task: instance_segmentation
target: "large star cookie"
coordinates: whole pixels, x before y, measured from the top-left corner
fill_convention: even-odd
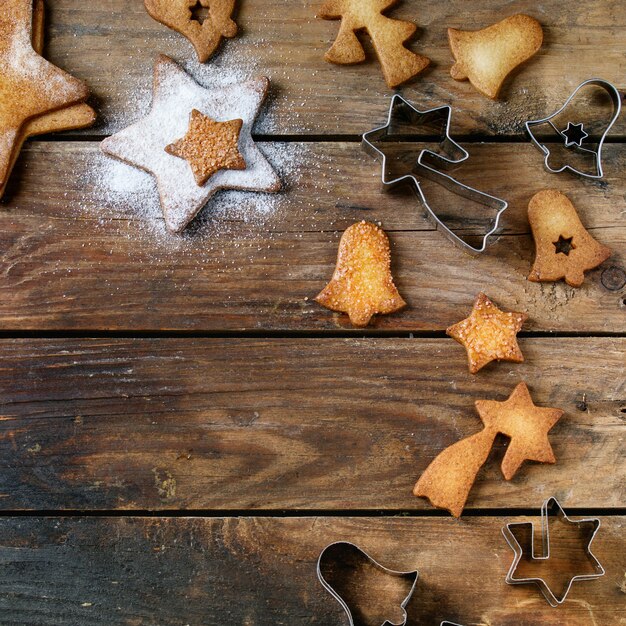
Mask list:
[[[152,174],[156,179],[166,225],[169,230],[177,233],[183,231],[214,194],[221,189],[233,189],[262,192],[276,192],[282,187],[279,178],[252,139],[251,130],[270,85],[268,79],[263,77],[246,82],[209,90],[200,86],[173,61],[165,56],[160,56],[155,64],[153,104],[150,113],[142,120],[103,141],[101,147],[105,153]],[[210,176],[205,185],[198,185],[189,161],[169,153],[166,149],[188,135],[191,112],[195,109],[217,123],[241,119],[243,123],[239,137],[238,149],[245,162],[245,169],[221,169]],[[212,150],[203,140],[200,144]]]
[[[0,191],[3,192],[20,148],[26,137],[55,130],[85,126],[93,122],[93,111],[85,105],[80,106],[89,95],[86,85],[50,63],[39,55],[43,44],[43,5],[40,1],[24,0],[4,0],[0,14]]]
[[[524,313],[502,311],[490,301],[484,293],[480,293],[476,298],[473,309],[469,317],[447,329],[446,333],[465,347],[467,352],[470,372],[474,374],[493,360],[501,360],[519,363],[525,361],[518,344],[516,336],[521,329],[528,316]]]

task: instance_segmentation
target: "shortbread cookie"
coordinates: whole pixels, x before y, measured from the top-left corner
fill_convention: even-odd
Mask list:
[[[496,99],[506,78],[514,69],[534,55],[541,47],[543,40],[543,32],[540,23],[534,18],[521,14],[517,14],[479,31],[465,31],[449,28],[448,34],[451,50],[456,62],[450,72],[455,80],[469,80],[474,87],[489,98]]]
[[[33,34],[35,35],[35,45],[41,46],[41,29],[33,33],[34,16],[32,0],[5,0],[0,17],[0,82],[3,87],[0,97],[0,189],[4,189],[12,166],[16,158],[15,150],[26,135],[24,127],[28,121],[45,114],[85,101],[89,94],[86,86],[80,81],[70,76],[41,57],[33,47]],[[35,13],[35,20],[40,20],[39,13],[42,9],[38,4]]]
[[[382,68],[388,87],[393,88],[409,80],[429,66],[429,59],[407,49],[404,44],[415,32],[417,28],[413,23],[389,18],[381,14],[396,4],[398,0],[326,0],[317,16],[330,20],[341,19],[340,30],[336,40],[324,57],[328,62],[339,64],[356,64],[365,61],[365,52],[356,34],[359,31],[366,31],[371,39]]]
[[[193,44],[200,62],[204,63],[210,58],[217,48],[223,37],[232,38],[237,34],[237,24],[231,19],[235,6],[235,0],[144,0],[145,6],[149,14],[156,20],[183,35]],[[208,9],[208,14],[204,21],[195,18],[194,11],[201,8]]]
[[[478,472],[487,460],[497,434],[511,438],[500,467],[506,480],[512,479],[525,460],[554,464],[556,460],[548,438],[548,433],[564,413],[561,409],[537,407],[533,402],[526,383],[519,383],[509,398],[505,402],[482,400],[476,401],[475,406],[484,425],[483,430],[460,441],[447,448],[434,459],[424,472],[414,487],[413,495],[426,498],[436,507],[446,509],[455,517],[460,517]]]
[[[38,116],[27,121],[22,127],[14,146],[8,171],[10,176],[24,143],[29,137],[90,127],[95,123],[97,113],[88,105],[83,103],[70,106],[60,110]],[[38,54],[42,54],[44,43],[44,0],[34,0],[32,33],[33,47]],[[0,184],[0,198],[4,195],[9,179],[8,175],[3,184]]]
[[[536,247],[536,257],[528,280],[535,282],[550,282],[564,279],[571,287],[580,287],[584,281],[584,272],[595,268],[611,256],[611,250],[594,239],[584,227],[573,205],[565,195],[556,190],[546,190],[536,194],[529,203],[528,216]]]
[[[383,230],[371,223],[363,221],[350,226],[344,233],[340,242],[336,268],[331,281],[317,297],[316,301],[323,306],[334,311],[347,313],[353,326],[366,327],[375,314],[388,314],[402,309],[406,304],[395,287],[390,268],[391,263],[389,241]]]
[[[525,313],[513,312],[505,312],[496,307],[484,293],[479,293],[476,299],[470,316],[447,329],[446,333],[466,348],[470,373],[475,374],[483,367],[494,360],[501,360],[519,363],[525,360],[515,337],[528,317]]]
[[[142,120],[103,141],[100,148],[107,154],[152,174],[156,179],[166,225],[169,230],[177,233],[183,230],[216,192],[222,189],[233,189],[262,192],[277,192],[281,187],[280,180],[253,140],[251,134],[253,125],[267,93],[270,81],[264,77],[220,88],[208,89],[201,87],[173,61],[165,56],[159,56],[155,66],[153,103],[150,113]],[[213,174],[204,185],[199,186],[188,162],[168,153],[166,148],[187,135],[191,113],[194,109],[218,122],[241,119],[243,123],[239,137],[238,148],[246,164],[245,170],[223,169]]]

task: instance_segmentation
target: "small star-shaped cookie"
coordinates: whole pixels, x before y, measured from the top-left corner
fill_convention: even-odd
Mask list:
[[[212,175],[223,169],[231,169],[240,170],[245,169],[246,165],[245,161],[238,149],[239,136],[243,122],[240,118],[224,122],[217,122],[193,108],[191,115],[189,128],[185,137],[166,147],[168,153],[186,160],[189,164],[193,172],[198,185],[203,186]]]
[[[85,101],[89,94],[85,84],[53,65],[38,54],[33,47],[33,0],[5,0],[0,11],[0,84],[2,88],[2,94],[0,98],[0,187],[4,187],[14,160],[14,149],[22,140],[23,136],[22,129],[29,120]]]
[[[504,312],[494,305],[484,293],[478,293],[472,312],[468,318],[448,328],[445,332],[466,348],[468,356],[469,368],[470,373],[475,374],[483,367],[494,360],[503,360],[518,363],[523,362],[524,358],[517,342],[516,335],[521,329],[528,316],[524,313],[514,312]]]
[[[556,460],[548,438],[548,433],[565,412],[561,409],[537,407],[533,402],[526,384],[522,382],[518,384],[508,399],[504,401],[476,400],[475,406],[487,430],[503,433],[511,439],[501,465],[503,475],[506,480],[511,480],[525,460],[554,464]]]
[[[210,90],[200,86],[170,58],[162,55],[158,58],[155,67],[153,103],[150,113],[142,120],[103,141],[101,147],[105,153],[152,174],[157,181],[166,227],[173,232],[181,232],[218,190],[225,189],[264,192],[275,192],[281,188],[280,180],[267,160],[257,147],[252,138],[252,127],[267,93],[269,82],[265,77]],[[242,120],[238,149],[246,164],[246,169],[222,169],[214,173],[203,186],[198,185],[192,169],[186,161],[167,152],[166,148],[185,135],[189,127],[189,116],[194,109],[214,120]]]

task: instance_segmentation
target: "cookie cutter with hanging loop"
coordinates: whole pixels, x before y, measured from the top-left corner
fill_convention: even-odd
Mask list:
[[[377,626],[405,626],[408,619],[406,608],[414,593],[419,575],[417,570],[407,572],[392,570],[383,566],[352,542],[333,542],[321,551],[317,563],[317,576],[322,585],[344,609],[349,621],[349,626],[371,626],[371,622],[360,619],[335,587],[327,579],[323,572],[325,562],[333,551],[342,550],[349,550],[366,564],[371,566],[386,576],[405,581],[407,585],[408,591],[400,605],[403,617],[402,622],[392,622],[388,620]],[[459,626],[461,625],[444,620],[440,626]]]
[[[533,143],[544,155],[544,165],[548,172],[558,173],[568,170],[581,176],[593,179],[599,179],[603,178],[602,155],[602,148],[607,135],[621,113],[621,94],[613,84],[602,79],[594,78],[585,81],[578,86],[560,109],[551,115],[542,119],[527,121],[525,127]],[[566,128],[559,128],[552,120],[564,112],[580,91],[591,86],[600,87],[606,91],[610,98],[613,106],[613,113],[598,141],[594,139],[591,133],[587,133],[585,129],[585,121],[575,120],[567,120]],[[533,132],[533,127],[549,124],[557,135],[563,140],[565,148],[579,152],[593,155],[595,159],[595,174],[584,172],[574,166],[566,164],[559,168],[553,168],[550,164],[551,151],[549,147],[538,139]]]

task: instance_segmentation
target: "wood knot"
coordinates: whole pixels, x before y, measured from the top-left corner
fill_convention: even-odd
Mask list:
[[[622,268],[615,266],[611,266],[603,271],[601,275],[601,282],[606,289],[612,291],[618,291],[626,285],[626,273]]]

